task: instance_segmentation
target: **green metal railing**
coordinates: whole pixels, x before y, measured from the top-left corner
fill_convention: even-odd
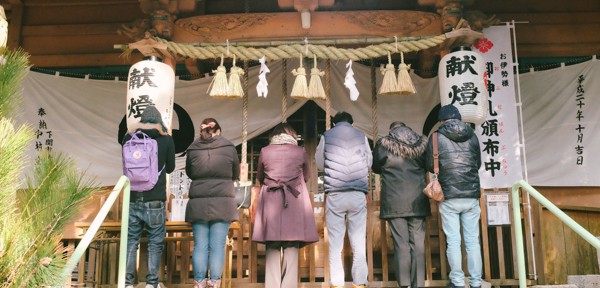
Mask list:
[[[600,240],[593,235],[567,215],[536,190],[523,180],[520,180],[513,185],[512,190],[512,197],[514,221],[514,227],[516,239],[516,243],[518,267],[519,287],[524,288],[526,287],[526,276],[524,248],[521,222],[519,190],[521,187],[534,198],[543,206],[556,216],[564,223],[594,247],[600,250]]]
[[[63,283],[66,283],[75,267],[89,246],[114,203],[118,201],[119,195],[123,190],[122,222],[121,229],[119,260],[118,273],[118,287],[125,287],[125,270],[127,246],[127,242],[129,215],[130,189],[130,180],[125,176],[121,176],[121,177],[115,186],[104,204],[88,229],[72,255],[63,271]]]

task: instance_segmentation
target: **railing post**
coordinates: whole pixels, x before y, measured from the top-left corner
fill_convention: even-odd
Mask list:
[[[108,214],[109,211],[112,206],[118,199],[119,195],[122,190],[126,192],[124,195],[124,201],[127,200],[127,205],[124,204],[123,210],[128,212],[122,217],[127,219],[122,226],[122,232],[124,225],[125,234],[121,236],[121,245],[124,237],[125,244],[127,240],[128,219],[130,182],[126,176],[121,176],[121,177],[115,186],[104,204],[88,229],[70,258],[69,258],[63,271],[63,283],[66,283],[73,270],[89,246],[102,223]],[[124,286],[124,276],[125,269],[121,262],[124,261],[126,253],[126,249],[122,249],[125,253],[121,252],[121,258],[119,261],[119,287],[125,287]],[[123,285],[121,286],[121,278],[123,278]],[[123,275],[121,275],[121,269],[123,269]]]
[[[130,191],[130,186],[128,182],[123,189],[123,203],[121,219],[122,218],[121,226],[119,259],[118,276],[118,287],[125,287],[126,260],[127,254],[128,229],[129,215]]]
[[[519,285],[520,288],[526,288],[526,273],[525,264],[524,245],[523,238],[521,221],[520,204],[519,189],[521,185],[522,180],[521,180],[513,185],[511,194],[512,198],[513,210],[513,214],[515,234],[516,245],[517,253]]]
[[[600,240],[576,222],[555,205],[527,183],[523,180],[519,180],[512,186],[512,196],[514,217],[515,221],[514,225],[516,242],[519,279],[519,286],[525,288],[526,286],[525,262],[523,242],[520,213],[519,190],[521,187],[531,196],[550,212],[556,216],[561,221],[598,250],[600,250]]]

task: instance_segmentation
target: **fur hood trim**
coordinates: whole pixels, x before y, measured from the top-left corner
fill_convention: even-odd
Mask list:
[[[409,128],[404,126],[405,127],[398,127],[391,130],[389,134],[380,139],[380,144],[393,155],[396,156],[414,159],[420,157],[425,152],[427,144],[427,140],[424,136],[420,135]]]

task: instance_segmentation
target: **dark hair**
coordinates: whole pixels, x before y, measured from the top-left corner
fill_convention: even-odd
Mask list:
[[[297,133],[290,124],[286,123],[281,123],[276,125],[273,129],[270,134],[269,139],[271,141],[272,137],[283,133],[287,134],[291,136],[296,140],[298,136]]]
[[[200,139],[205,140],[212,138],[212,134],[222,129],[216,119],[209,117],[210,118],[205,118],[200,124]]]
[[[341,122],[348,122],[349,124],[353,124],[353,120],[352,116],[348,112],[342,111],[340,112],[338,112],[332,119],[332,121],[334,125]]]
[[[399,121],[395,121],[390,124],[389,129],[391,130],[398,127],[406,126],[403,122]]]
[[[167,132],[167,129],[163,123],[161,114],[158,110],[154,105],[149,105],[144,108],[144,110],[140,116],[140,123],[160,124],[161,128],[162,128],[163,132]]]

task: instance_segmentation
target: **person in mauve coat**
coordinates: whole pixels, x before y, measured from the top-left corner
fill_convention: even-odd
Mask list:
[[[427,138],[417,133],[403,123],[398,121],[391,124],[389,134],[379,139],[374,148],[372,171],[381,175],[381,195],[380,218],[388,221],[394,244],[394,264],[398,287],[424,287],[425,275],[425,218],[431,214],[429,200],[422,192],[426,185],[425,154],[427,143]]]
[[[224,249],[227,235],[231,222],[239,220],[235,198],[234,181],[239,179],[240,173],[240,166],[237,152],[234,145],[228,140],[221,136],[221,127],[214,118],[206,118],[201,123],[200,137],[187,148],[186,173],[192,181],[190,187],[185,219],[192,224],[194,243],[192,262],[195,283],[194,288],[203,288],[207,287],[220,288],[222,272],[225,259]],[[207,279],[207,270],[210,270],[210,277]]]
[[[255,211],[254,222],[253,241],[266,244],[266,263],[265,288],[291,288],[298,287],[298,254],[299,248],[319,240],[316,228],[316,224],[309,194],[305,183],[309,178],[307,155],[304,149],[297,144],[297,135],[293,128],[287,123],[283,123],[276,126],[273,130],[270,137],[270,144],[262,149],[260,153],[257,170],[257,178],[261,186],[260,191],[252,204]],[[283,257],[280,256],[283,249]]]

